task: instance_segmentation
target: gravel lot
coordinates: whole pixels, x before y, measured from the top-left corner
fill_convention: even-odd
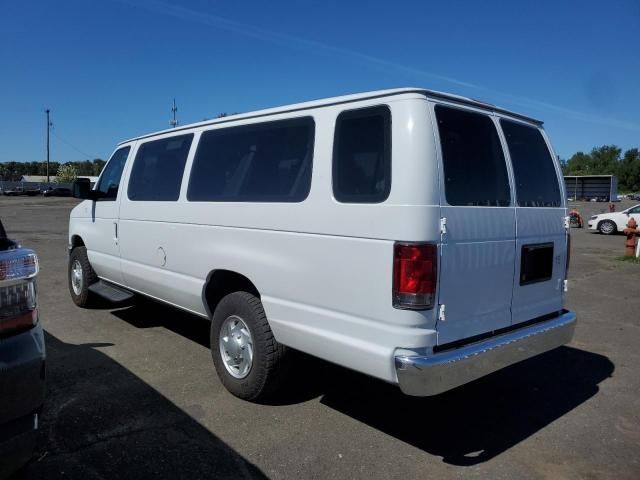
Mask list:
[[[640,266],[617,260],[624,252],[624,236],[608,237],[573,228],[573,247],[568,307],[578,312],[579,323],[573,343],[434,398],[406,398],[393,386],[316,360],[302,358],[286,392],[273,405],[255,405],[238,400],[225,391],[215,375],[208,348],[208,322],[150,302],[124,308],[78,309],[69,298],[66,277],[68,215],[75,199],[27,197],[0,197],[0,216],[10,236],[37,251],[41,258],[40,293],[41,318],[47,333],[48,363],[48,394],[37,453],[23,475],[28,479],[197,478],[375,478],[388,479],[426,478],[639,479],[640,470]],[[607,209],[607,204],[576,204],[586,220],[590,214]],[[616,205],[619,210],[632,204],[628,202]]]

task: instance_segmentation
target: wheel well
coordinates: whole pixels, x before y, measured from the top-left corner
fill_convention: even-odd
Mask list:
[[[218,304],[223,297],[231,293],[238,291],[242,291],[250,293],[260,298],[260,294],[254,284],[245,276],[236,272],[227,270],[215,270],[209,274],[208,278],[203,290],[203,295],[207,312],[211,318]]]
[[[85,245],[81,237],[77,235],[73,235],[71,239],[71,250],[81,246],[85,246]]]

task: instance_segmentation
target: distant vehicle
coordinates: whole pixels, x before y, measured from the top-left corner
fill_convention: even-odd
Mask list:
[[[44,401],[45,389],[45,350],[43,330],[38,317],[36,290],[36,278],[38,271],[38,257],[32,250],[26,249],[8,238],[0,220],[0,478],[5,478],[13,473],[28,461],[35,445],[35,434],[39,424],[39,415]]]
[[[640,225],[640,204],[620,212],[604,213],[590,217],[588,224],[589,229],[608,235],[623,231],[625,229],[630,217],[633,217]]]
[[[9,196],[35,196],[39,194],[41,190],[37,189],[25,189],[22,187],[15,187],[17,188],[13,189],[4,190],[4,195]]]
[[[279,386],[286,369],[289,347],[398,385],[405,394],[421,396],[435,395],[566,343],[572,338],[577,315],[564,309],[568,260],[568,229],[560,166],[539,121],[463,97],[411,88],[333,98],[239,115],[139,137],[119,144],[92,190],[87,178],[74,182],[74,196],[84,199],[70,213],[68,279],[71,298],[77,306],[88,307],[97,295],[121,302],[139,292],[211,320],[211,350],[216,371],[227,390],[243,399],[257,400]]]
[[[27,195],[22,187],[15,187],[17,188],[3,190],[3,194],[6,196],[18,196]]]
[[[72,196],[72,192],[70,188],[61,187],[58,187],[43,191],[43,196],[48,197],[54,196],[61,197],[70,197]]]

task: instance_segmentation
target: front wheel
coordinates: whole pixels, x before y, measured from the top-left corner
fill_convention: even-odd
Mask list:
[[[605,220],[600,222],[598,226],[598,230],[603,234],[608,235],[615,233],[617,231],[617,227],[616,225],[613,221],[609,220]]]
[[[91,307],[95,302],[95,298],[88,289],[90,285],[96,282],[98,278],[89,261],[87,256],[86,247],[76,247],[71,253],[69,257],[68,273],[69,289],[73,302],[80,307]]]
[[[213,316],[211,328],[211,353],[216,371],[222,383],[229,392],[240,398],[251,401],[264,400],[274,393],[285,378],[288,367],[288,352],[286,347],[275,340],[259,298],[249,292],[234,292],[224,297],[217,306]]]

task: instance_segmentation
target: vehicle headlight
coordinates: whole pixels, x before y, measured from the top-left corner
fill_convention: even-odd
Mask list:
[[[595,220],[599,217],[596,215],[592,216],[591,215],[590,220]]]

